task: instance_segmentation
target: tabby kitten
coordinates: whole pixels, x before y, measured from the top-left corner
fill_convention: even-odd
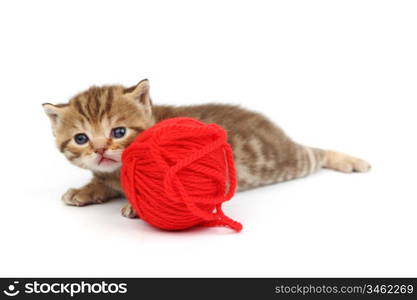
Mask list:
[[[92,171],[94,177],[88,184],[78,189],[70,189],[61,197],[66,204],[78,206],[101,203],[123,195],[119,180],[122,152],[135,138],[139,133],[160,121],[169,118],[183,116],[194,118],[207,123],[217,123],[228,131],[228,141],[233,149],[237,173],[238,191],[306,176],[323,167],[347,173],[368,171],[370,166],[366,161],[338,152],[308,147],[294,142],[278,127],[262,115],[233,105],[211,104],[192,106],[168,106],[152,105],[149,93],[149,80],[143,80],[129,89],[122,86],[113,86],[93,87],[73,97],[68,103],[55,105],[47,103],[42,105],[52,124],[52,129],[58,148],[70,162],[78,166]],[[127,217],[137,216],[128,203],[122,209],[122,214]]]

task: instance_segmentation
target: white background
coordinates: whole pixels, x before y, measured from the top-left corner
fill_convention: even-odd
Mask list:
[[[0,237],[0,276],[332,276],[417,276],[416,132],[417,68],[417,5],[414,1],[70,1],[2,1],[0,5],[1,158]],[[66,189],[83,185],[90,177],[88,172],[70,165],[55,148],[49,122],[41,107],[42,102],[65,102],[73,95],[93,85],[119,83],[129,86],[144,78],[149,78],[154,103],[175,104],[203,103],[212,101],[234,103],[262,112],[282,126],[294,139],[308,145],[340,150],[369,160],[374,168],[367,174],[343,174],[323,170],[311,177],[238,194],[224,206],[227,214],[243,223],[243,232],[236,234],[224,228],[201,228],[184,232],[172,233],[156,230],[141,221],[122,218],[119,211],[125,201],[119,200],[107,204],[80,208],[65,206],[59,199]]]

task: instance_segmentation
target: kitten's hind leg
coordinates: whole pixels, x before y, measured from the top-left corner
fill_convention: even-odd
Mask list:
[[[331,150],[324,150],[305,146],[289,141],[280,144],[275,148],[279,149],[273,160],[269,160],[265,158],[256,160],[248,160],[239,150],[237,151],[236,165],[238,181],[238,190],[241,191],[264,185],[301,178],[316,172],[320,169],[325,168],[347,173],[356,172],[365,172],[370,169],[370,165],[364,160]]]
[[[298,175],[302,174],[302,176],[296,176],[301,177],[313,173],[321,168],[325,168],[346,173],[359,172],[367,172],[371,167],[369,163],[364,160],[339,152],[331,150],[326,150],[315,148],[308,147],[304,146],[298,146],[298,152],[301,152],[301,155],[298,155],[298,164],[299,166],[297,174]]]
[[[98,204],[106,202],[111,199],[121,196],[121,193],[111,188],[96,178],[93,178],[91,182],[79,189],[70,189],[62,196],[62,200],[68,205],[77,206],[84,206],[90,204]]]
[[[324,155],[323,168],[326,168],[338,171],[347,173],[356,172],[367,172],[371,167],[369,163],[364,160],[342,153],[330,150],[326,150]]]

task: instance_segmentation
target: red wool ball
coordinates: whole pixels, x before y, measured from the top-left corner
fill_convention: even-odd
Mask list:
[[[227,142],[227,134],[223,128],[215,124],[206,124],[190,118],[173,118],[161,122],[140,134],[136,139],[122,154],[121,182],[127,198],[138,215],[144,220],[152,225],[165,230],[181,230],[196,226],[227,226],[239,232],[243,225],[225,216],[221,208],[222,203],[230,199],[234,194],[236,186],[236,174],[231,147]]]

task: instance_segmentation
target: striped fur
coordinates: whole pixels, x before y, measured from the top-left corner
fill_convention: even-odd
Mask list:
[[[133,87],[112,86],[94,87],[73,97],[67,104],[44,104],[44,108],[51,121],[58,148],[70,162],[80,167],[92,170],[94,175],[92,182],[77,190],[71,189],[63,196],[63,200],[69,205],[83,205],[93,203],[100,203],[122,194],[119,179],[120,158],[122,152],[140,132],[148,128],[157,122],[169,118],[183,116],[195,118],[208,123],[216,123],[227,129],[229,142],[233,149],[237,172],[238,187],[240,191],[265,185],[304,177],[322,168],[327,168],[345,172],[366,171],[370,168],[368,162],[337,152],[307,147],[294,142],[278,127],[265,117],[260,114],[232,105],[211,104],[194,106],[152,106],[149,94],[149,82],[145,80]],[[95,152],[96,148],[106,148],[111,158],[117,162],[110,167],[102,168],[96,164],[97,158]],[[111,129],[117,127],[127,127],[127,134],[121,139],[113,139],[110,135]],[[75,143],[73,136],[78,133],[86,133],[91,142],[80,146]],[[126,216],[133,217],[135,212],[127,205],[121,212]]]

